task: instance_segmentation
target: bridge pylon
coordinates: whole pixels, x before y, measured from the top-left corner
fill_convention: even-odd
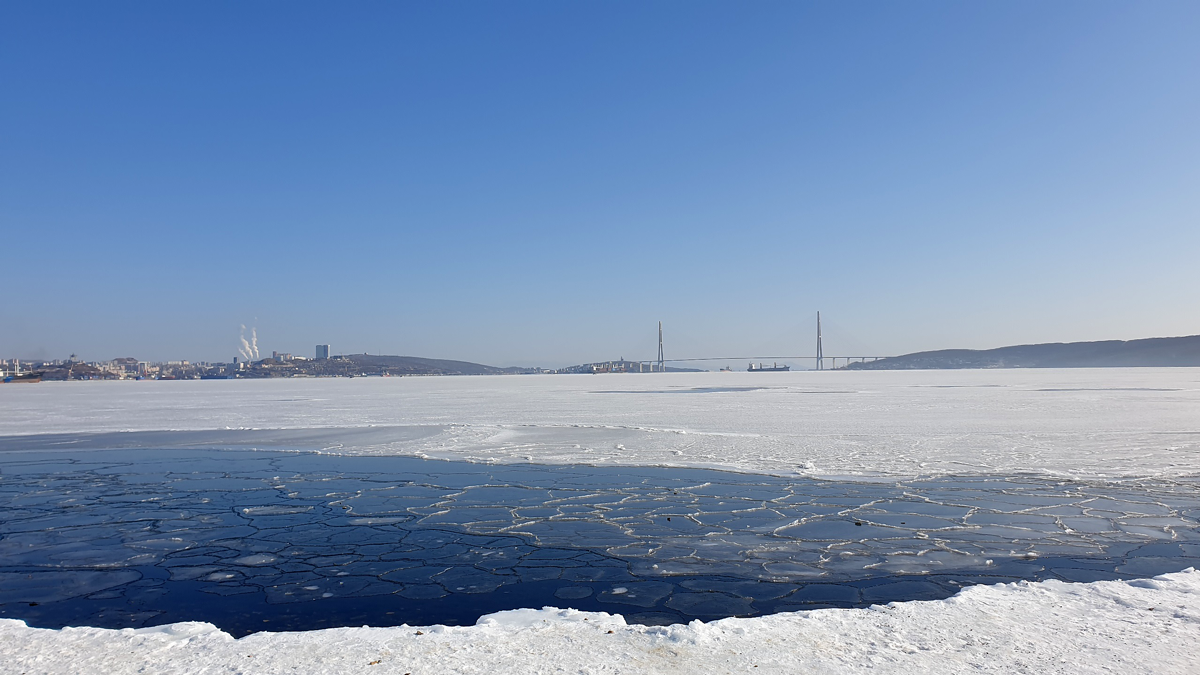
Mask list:
[[[816,351],[816,364],[817,370],[823,370],[823,358],[822,336],[820,312],[818,310],[817,313]]]
[[[665,372],[665,367],[663,343],[663,335],[662,322],[658,321],[658,367],[661,372]]]

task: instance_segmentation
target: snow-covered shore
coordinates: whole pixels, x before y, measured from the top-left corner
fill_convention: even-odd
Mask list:
[[[5,673],[326,673],[648,673],[786,672],[791,673],[1195,673],[1200,640],[1200,572],[1191,569],[1148,579],[1073,584],[1054,581],[970,587],[947,600],[897,603],[865,609],[829,609],[665,627],[628,626],[619,615],[551,609],[511,611],[485,616],[473,627],[344,628],[297,633],[258,633],[236,640],[206,623],[182,623],[140,630],[69,628],[57,631],[28,628],[20,621],[0,619],[0,669]]]

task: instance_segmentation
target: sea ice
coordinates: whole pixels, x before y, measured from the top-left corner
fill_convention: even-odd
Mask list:
[[[260,381],[60,383],[0,388],[0,587],[5,616],[50,617],[57,607],[133,627],[171,620],[232,596],[240,609],[238,635],[285,623],[289,616],[351,616],[405,602],[418,618],[434,607],[494,608],[515,588],[536,589],[551,602],[629,610],[628,620],[667,624],[689,618],[946,596],[965,584],[1022,579],[1102,580],[1175,570],[1200,557],[1199,369],[684,374]],[[367,629],[254,635],[240,640],[194,623],[135,633],[73,628],[50,633],[0,619],[0,662],[38,671],[156,668],[157,647],[174,643],[172,669],[243,668],[251,657],[260,672],[282,672],[299,663],[326,672],[356,672],[374,661],[380,672],[523,670],[522,652],[539,653],[538,667],[580,670],[760,669],[852,672],[864,664],[891,671],[1127,670],[1132,662],[1161,673],[1188,667],[1173,645],[1196,642],[1198,581],[1192,572],[1145,583],[1039,584],[974,587],[947,601],[646,628],[609,614],[548,609],[491,614],[475,628]],[[182,587],[197,604],[162,600]]]
[[[1196,476],[1200,471],[1200,432],[1194,423],[1200,404],[1200,368],[1112,369],[729,373],[145,382],[76,382],[0,388],[0,436],[177,430],[203,432],[188,443],[210,446],[316,450],[344,454],[400,454],[486,462],[717,467],[749,472],[835,477],[1033,474],[1081,478]],[[85,435],[68,440],[24,439],[22,449],[95,448]],[[172,447],[156,441],[153,433],[122,435],[129,447]],[[17,448],[9,438],[0,447]]]

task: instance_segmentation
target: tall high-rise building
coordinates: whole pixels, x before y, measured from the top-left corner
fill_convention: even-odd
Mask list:
[[[316,359],[328,359],[330,354],[330,345],[316,345]]]

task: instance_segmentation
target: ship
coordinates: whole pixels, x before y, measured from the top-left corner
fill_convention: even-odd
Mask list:
[[[769,368],[760,363],[758,364],[750,363],[749,365],[748,372],[783,372],[790,371],[790,366],[786,365],[781,365],[774,363]]]
[[[42,372],[36,372],[34,373],[30,373],[10,375],[3,378],[3,383],[38,383],[42,382]]]

